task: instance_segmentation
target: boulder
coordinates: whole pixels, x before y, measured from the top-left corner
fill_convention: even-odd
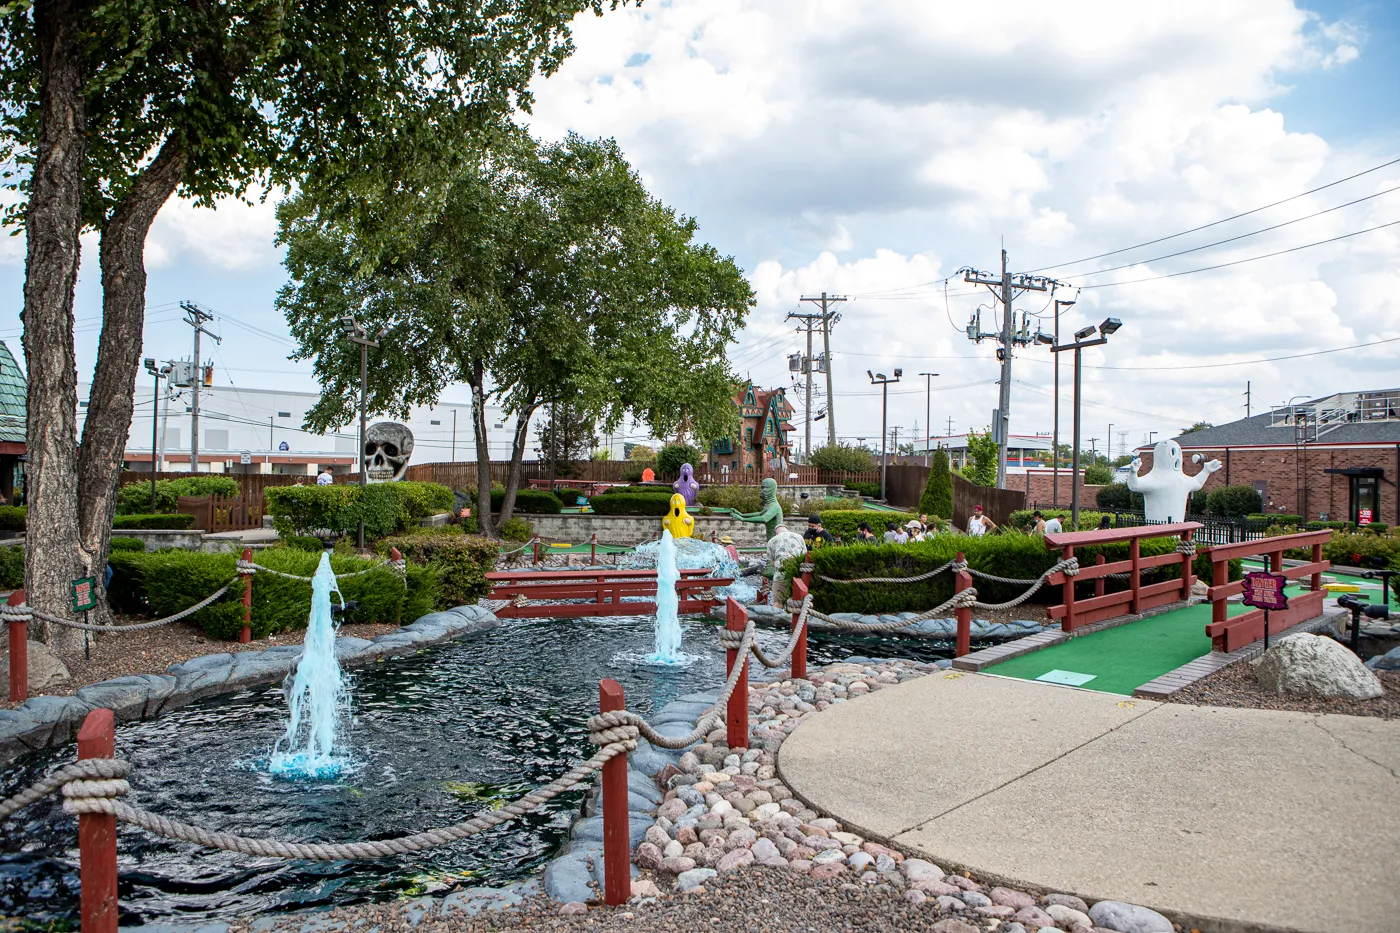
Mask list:
[[[1367,668],[1373,670],[1385,670],[1389,671],[1400,670],[1400,645],[1383,654],[1370,658],[1364,663]]]
[[[590,884],[592,880],[590,856],[585,851],[566,855],[549,862],[543,874],[543,884],[545,892],[549,897],[559,903],[566,903],[591,900],[594,895]]]
[[[1255,671],[1257,683],[1264,691],[1303,697],[1362,699],[1370,699],[1382,696],[1383,690],[1377,677],[1348,649],[1329,637],[1300,633],[1283,638],[1266,652]]]
[[[1173,933],[1173,925],[1166,917],[1148,908],[1115,901],[1098,901],[1087,913],[1095,926],[1123,933]]]
[[[60,658],[44,643],[28,639],[28,684],[30,693],[37,693],[50,686],[70,680],[70,673]],[[0,683],[8,684],[9,671],[8,650],[0,652]]]

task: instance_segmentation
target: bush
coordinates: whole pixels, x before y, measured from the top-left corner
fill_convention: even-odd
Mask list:
[[[27,506],[0,506],[0,530],[15,531],[22,531],[26,530]]]
[[[1304,519],[1301,515],[1253,513],[1245,517],[1249,520],[1268,520],[1272,525],[1283,526],[1300,526],[1304,524]]]
[[[656,473],[668,476],[675,476],[679,474],[681,466],[688,463],[694,466],[703,462],[704,458],[704,453],[696,447],[686,443],[671,443],[662,447],[656,456],[654,467]]]
[[[109,551],[144,551],[146,547],[145,541],[139,538],[115,536],[110,539],[109,546]]]
[[[474,603],[490,590],[485,574],[493,569],[500,550],[499,543],[483,537],[440,533],[415,533],[383,539],[376,544],[376,552],[387,556],[390,548],[397,547],[409,564],[431,568],[434,572],[431,581],[425,579],[424,584],[436,587],[437,597],[430,610]],[[414,611],[423,614],[415,603]]]
[[[1096,463],[1084,469],[1083,479],[1084,485],[1106,485],[1112,483],[1113,477],[1113,471],[1106,464]]]
[[[231,477],[215,474],[204,475],[185,477],[173,480],[157,480],[155,487],[156,499],[155,512],[168,514],[177,512],[179,496],[196,496],[215,495],[223,497],[237,497],[241,491],[240,483]],[[151,483],[147,480],[124,484],[118,492],[116,514],[136,514],[149,512],[151,505]]]
[[[1203,489],[1199,489],[1191,493],[1188,502],[1188,512],[1192,515],[1206,515],[1209,492]]]
[[[664,516],[668,512],[671,493],[643,493],[642,492],[612,492],[592,499],[590,505],[596,513],[603,515],[631,515]]]
[[[579,505],[581,499],[586,498],[583,491],[577,488],[569,487],[559,487],[554,490],[554,495],[559,498],[564,507],[575,507]]]
[[[265,510],[273,519],[275,528],[280,536],[307,536],[321,530],[339,534],[343,529],[340,519],[343,510],[359,492],[359,486],[341,484],[321,486],[312,485],[267,487],[264,492]]]
[[[24,586],[25,558],[25,549],[23,543],[17,543],[12,545],[0,545],[0,585],[8,589],[16,589]]]
[[[1085,531],[1098,529],[1102,516],[1107,513],[1080,509],[1078,529],[1071,527],[1070,510],[1052,509],[1042,511],[1042,515],[1047,521],[1056,516],[1060,517],[1062,525],[1067,532],[1076,530]],[[1009,528],[1028,533],[1034,526],[1033,509],[1013,510],[1008,519]]]
[[[860,495],[874,499],[880,498],[880,484],[877,482],[846,482],[843,487]]]
[[[827,497],[815,498],[796,499],[795,510],[797,515],[807,516],[816,513],[824,513],[829,510],[840,511],[863,510],[865,505],[864,500],[859,498],[835,498]],[[873,510],[868,510],[866,514],[884,514]],[[792,511],[785,508],[785,514]]]
[[[1373,522],[1366,526],[1362,526],[1367,533],[1380,534],[1386,534],[1390,526],[1386,523],[1377,522]]]
[[[920,511],[928,514],[951,517],[953,513],[953,492],[951,475],[949,471],[947,454],[944,449],[940,448],[932,454],[930,472],[919,505]]]
[[[1131,492],[1125,484],[1112,483],[1101,488],[1096,492],[1095,501],[1099,509],[1107,511],[1125,511],[1142,512],[1144,508],[1144,499],[1141,493]]]
[[[808,461],[810,465],[820,470],[839,472],[865,472],[875,468],[870,451],[863,447],[856,447],[840,444],[822,446],[812,451]]]
[[[1210,492],[1207,498],[1207,513],[1220,517],[1239,518],[1262,511],[1263,505],[1260,495],[1253,486],[1243,485],[1232,485],[1219,488]]]
[[[634,460],[627,463],[619,472],[620,479],[627,482],[636,482],[641,481],[644,471],[653,465],[651,461],[636,461]]]
[[[529,522],[519,517],[512,517],[501,526],[501,534],[507,540],[515,542],[527,542],[533,537],[533,529]]]
[[[1351,533],[1334,533],[1330,541],[1323,545],[1323,557],[1336,565],[1358,567],[1364,569],[1377,569],[1387,567],[1400,557],[1400,538],[1388,535],[1355,532]]]
[[[195,516],[188,514],[172,513],[170,514],[131,514],[114,516],[113,529],[183,530],[193,528]]]
[[[733,485],[716,485],[702,488],[697,496],[700,505],[711,508],[725,508],[740,512],[751,513],[760,511],[762,507],[761,492],[759,486]],[[784,512],[789,514],[795,512],[796,506],[792,497],[779,495],[778,501]],[[705,514],[705,509],[701,509],[701,514]]]
[[[517,491],[514,507],[514,511],[523,514],[559,514],[565,505],[558,496],[544,490],[522,489]],[[497,491],[493,490],[491,496],[492,512],[498,515],[504,502],[505,494],[504,490]]]
[[[818,510],[825,529],[842,541],[849,543],[856,541],[858,525],[862,522],[868,522],[877,536],[883,535],[889,522],[901,524],[919,518],[916,513],[893,512],[859,509]],[[790,529],[800,534],[806,529],[800,525],[789,525]]]
[[[401,481],[393,483],[378,484],[395,490],[401,498],[410,525],[418,523],[425,519],[434,515],[453,511],[455,507],[455,496],[450,487],[437,483],[413,481]]]
[[[292,549],[308,552],[319,553],[326,549],[325,543],[320,538],[313,536],[305,536],[292,535],[279,538],[279,544]]]

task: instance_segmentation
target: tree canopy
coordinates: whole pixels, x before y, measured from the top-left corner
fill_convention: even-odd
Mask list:
[[[969,461],[961,472],[962,476],[977,486],[995,486],[996,482],[999,447],[992,437],[989,429],[980,433],[970,431],[967,435],[967,446]]]
[[[852,472],[870,471],[876,468],[870,451],[866,448],[837,443],[825,445],[813,450],[809,458],[810,464],[820,470]]]

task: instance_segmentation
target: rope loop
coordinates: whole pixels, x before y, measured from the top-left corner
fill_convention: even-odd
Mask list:
[[[1055,566],[1048,570],[1044,576],[1047,577],[1058,571],[1063,573],[1067,576],[1076,576],[1080,571],[1080,566],[1077,557],[1072,557],[1059,561]]]
[[[726,629],[720,629],[718,633],[720,646],[726,650],[737,650],[742,646],[745,636],[745,632],[741,630],[737,631]]]
[[[968,571],[969,566],[966,560],[958,560],[954,560],[949,562],[948,566],[955,574]]]
[[[600,712],[586,720],[590,743],[600,747],[604,747],[618,743],[629,745],[628,751],[634,750],[641,731],[640,726],[642,719],[638,714],[628,710]]]
[[[240,557],[237,562],[236,567],[236,572],[240,575],[254,575],[258,569],[258,565],[251,561],[245,561]]]
[[[16,606],[4,605],[0,605],[0,619],[7,623],[14,622],[22,622],[27,623],[31,621],[33,617],[33,613],[29,608],[27,603],[21,603]]]
[[[1194,557],[1197,552],[1196,543],[1191,540],[1180,540],[1176,547],[1177,553],[1188,556]]]

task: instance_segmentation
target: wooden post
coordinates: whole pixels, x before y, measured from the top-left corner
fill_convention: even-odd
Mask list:
[[[1131,564],[1130,573],[1131,595],[1129,613],[1138,615],[1141,611],[1141,569],[1140,538],[1134,537],[1130,542],[1130,558]]]
[[[239,643],[251,643],[251,621],[253,578],[253,573],[246,573],[244,577],[243,605],[244,609],[244,620],[239,637]],[[245,548],[242,553],[241,558],[246,563],[252,563],[252,548]]]
[[[1187,603],[1190,599],[1194,582],[1193,569],[1194,555],[1182,554],[1181,576],[1182,580],[1181,597],[1182,601]],[[1182,534],[1182,540],[1189,543],[1192,539],[1194,532],[1188,530]]]
[[[1312,545],[1311,556],[1311,562],[1318,563],[1322,561],[1322,549],[1323,547],[1321,543],[1316,543]],[[1312,574],[1310,580],[1311,590],[1318,591],[1322,589],[1322,583],[1321,572],[1317,571]],[[1387,602],[1389,598],[1389,594],[1386,595]]]
[[[748,721],[748,678],[747,673],[748,657],[739,658],[737,649],[726,649],[726,680],[737,662],[743,667],[729,701],[727,711],[727,741],[731,750],[748,747],[749,738]],[[732,597],[728,597],[726,608],[726,629],[733,632],[742,632],[746,627],[748,619],[746,610]]]
[[[20,620],[8,622],[9,671],[9,700],[14,703],[24,702],[28,696],[27,622]],[[8,605],[14,607],[25,603],[26,599],[25,589],[21,588],[11,593],[7,601]]]
[[[591,534],[590,543],[590,565],[596,566],[597,532]]]
[[[1222,587],[1228,583],[1229,569],[1229,560],[1213,560],[1212,587]],[[1224,597],[1212,598],[1212,624],[1227,622],[1227,603]]]
[[[796,679],[807,679],[807,632],[804,628],[795,645],[791,657],[791,678]],[[792,580],[792,599],[800,603],[808,595],[808,586],[801,578]],[[792,612],[792,624],[794,631],[799,622],[800,610]]]
[[[1062,585],[1062,597],[1065,613],[1062,619],[1062,632],[1069,634],[1075,629],[1074,613],[1075,609],[1075,577],[1066,575],[1065,581]],[[1072,545],[1062,548],[1062,560],[1067,560],[1074,556]]]
[[[1094,582],[1094,593],[1096,597],[1105,595],[1106,587],[1106,577],[1098,577]],[[1096,557],[1095,564],[1097,566],[1103,565],[1106,561],[1105,556],[1101,553]]]
[[[80,896],[82,933],[118,933],[116,817],[104,814],[79,814],[78,829],[80,853]],[[88,714],[78,734],[78,759],[113,758],[115,753],[114,715],[111,709],[97,708]]]
[[[541,540],[539,534],[534,535],[533,548],[534,564],[538,566],[541,562]]]
[[[1282,573],[1283,569],[1283,554],[1282,550],[1278,550],[1269,554],[1268,564],[1271,573],[1278,574]]]
[[[613,757],[603,765],[601,789],[602,797],[605,892],[605,903],[610,906],[622,905],[630,896],[630,857],[627,764],[626,754]],[[603,679],[599,686],[599,712],[621,711],[625,708],[624,690],[619,683],[611,679]]]
[[[970,653],[971,607],[967,606],[960,606],[955,609],[955,617],[957,626],[955,656],[960,657]],[[962,570],[957,573],[955,579],[955,592],[960,592],[971,587],[973,583],[972,577],[968,571]],[[958,552],[955,559],[959,562],[963,562],[965,557],[963,552]]]

